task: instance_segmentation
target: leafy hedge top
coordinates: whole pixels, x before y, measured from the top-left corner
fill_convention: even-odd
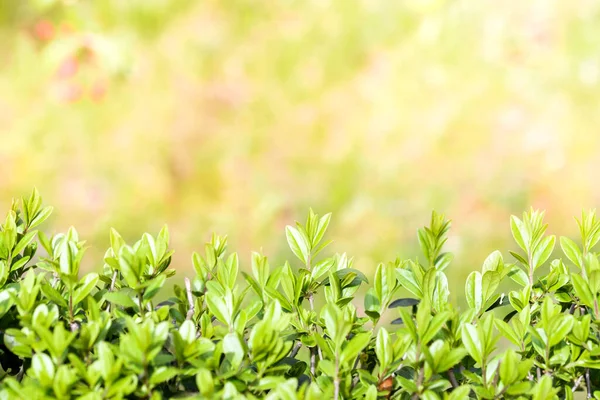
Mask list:
[[[323,241],[331,217],[309,213],[306,223],[286,227],[287,241],[297,259],[272,269],[265,256],[253,252],[251,273],[239,272],[238,255],[227,252],[227,238],[214,235],[201,254],[193,253],[192,260],[196,275],[175,288],[169,301],[157,303],[154,297],[175,271],[170,268],[169,232],[165,227],[156,237],[147,234],[130,246],[112,229],[102,272],[79,276],[79,267],[85,248],[74,228],[50,238],[35,229],[50,215],[52,208],[43,206],[36,190],[29,198],[14,202],[0,230],[0,329],[1,399],[133,398],[316,399],[332,398],[455,399],[474,398],[571,399],[577,391],[599,399],[599,323],[600,263],[593,249],[600,239],[600,222],[594,212],[584,213],[579,221],[582,247],[564,237],[559,240],[568,264],[559,259],[548,262],[555,246],[555,237],[546,235],[542,212],[532,211],[511,219],[512,233],[520,250],[511,253],[516,262],[507,264],[498,250],[485,259],[482,269],[469,274],[465,287],[468,309],[460,310],[448,302],[449,289],[445,272],[453,256],[442,251],[450,222],[434,212],[429,226],[417,231],[424,258],[379,264],[370,283],[345,254],[326,257],[321,254],[329,242]],[[502,296],[496,292],[503,279],[511,279],[521,287]],[[383,315],[396,317],[391,328],[377,325]],[[363,302],[353,296],[361,286],[369,286]],[[397,298],[401,288],[412,294],[411,298]],[[34,259],[40,244],[45,255]],[[501,335],[508,344],[498,349]],[[541,277],[540,268],[548,265],[547,273]]]

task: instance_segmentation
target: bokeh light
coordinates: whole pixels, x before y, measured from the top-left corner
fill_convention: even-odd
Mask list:
[[[213,231],[229,235],[230,244],[247,266],[251,250],[263,250],[276,266],[290,254],[285,242],[284,225],[304,219],[309,206],[321,214],[332,211],[331,251],[345,251],[355,257],[355,266],[371,275],[377,262],[418,256],[416,229],[426,224],[433,208],[454,220],[448,247],[457,254],[449,278],[457,285],[496,248],[506,254],[516,247],[510,238],[509,217],[532,207],[546,209],[550,232],[565,235],[577,232],[573,216],[596,205],[600,192],[594,178],[600,158],[600,2],[588,0],[573,2],[550,0],[517,1],[383,0],[203,0],[67,0],[0,1],[0,170],[0,204],[7,211],[11,198],[28,194],[35,185],[56,211],[47,229],[56,233],[74,225],[90,245],[87,268],[100,268],[110,226],[132,241],[146,231],[157,232],[165,222],[171,229],[177,269],[191,271],[190,253],[200,249]]]

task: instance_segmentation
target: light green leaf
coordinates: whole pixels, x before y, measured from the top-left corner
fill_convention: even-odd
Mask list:
[[[587,306],[591,308],[593,307],[594,300],[594,296],[591,291],[588,284],[581,275],[573,273],[571,275],[571,279],[575,293],[582,303]]]
[[[40,384],[47,387],[51,387],[54,379],[55,372],[56,370],[51,358],[47,354],[43,353],[37,353],[33,355],[31,363],[31,372],[32,377],[38,380]]]
[[[163,366],[159,366],[161,367],[156,368],[152,374],[149,381],[153,385],[157,385],[173,378],[179,374],[179,370],[176,368]]]
[[[471,272],[467,278],[465,289],[466,297],[467,302],[470,307],[478,312],[480,311],[483,304],[483,298],[482,277],[481,273],[477,271]]]
[[[396,268],[396,275],[401,285],[412,293],[416,297],[419,299],[423,299],[423,295],[421,287],[420,282],[418,282],[414,272],[407,269],[400,268]]]
[[[530,238],[526,228],[523,222],[517,217],[513,215],[511,218],[511,231],[514,239],[519,246],[527,253],[528,249]]]
[[[94,288],[99,279],[99,275],[96,273],[89,273],[81,280],[75,289],[73,293],[73,303],[77,304],[86,298]]]
[[[380,367],[380,371],[387,371],[387,369],[391,364],[393,360],[394,356],[394,352],[391,339],[389,334],[386,329],[382,327],[379,331],[376,340],[375,350]]]
[[[298,258],[305,264],[306,264],[308,258],[310,253],[309,246],[304,235],[302,235],[298,229],[294,227],[288,225],[286,228],[286,235],[289,247]]]
[[[465,347],[468,352],[475,361],[479,364],[481,364],[483,359],[483,347],[482,338],[480,338],[479,333],[476,327],[469,323],[462,325],[462,340]]]
[[[31,220],[29,227],[29,229],[32,229],[37,226],[41,224],[50,216],[53,211],[53,207],[49,206],[47,206],[37,213],[35,217]]]
[[[13,256],[19,254],[24,250],[26,246],[30,244],[37,234],[37,231],[29,231],[21,238],[12,251]]]
[[[503,259],[502,255],[500,251],[496,250],[489,255],[483,263],[482,272],[484,275],[488,271],[500,272],[503,266]]]
[[[554,249],[556,238],[553,234],[543,239],[533,252],[533,263],[536,269],[543,265],[548,259],[551,255]]]
[[[210,311],[218,320],[224,324],[229,325],[230,321],[230,317],[228,308],[223,298],[219,296],[212,292],[208,292],[205,297],[208,307]]]
[[[123,307],[130,308],[128,307],[135,308],[139,306],[133,301],[131,297],[122,291],[118,292],[108,292],[103,295],[104,299],[109,302]]]
[[[560,237],[560,244],[563,252],[571,262],[580,268],[582,268],[583,263],[582,260],[582,254],[579,248],[575,242],[567,237],[562,236],[564,237]]]
[[[371,336],[371,332],[357,333],[343,348],[340,357],[340,364],[344,365],[349,362],[354,363],[354,359],[359,355],[368,344],[370,340]]]

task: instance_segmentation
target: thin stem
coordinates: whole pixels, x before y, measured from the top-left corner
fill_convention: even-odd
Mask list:
[[[530,253],[528,260],[529,268],[529,280],[530,286],[533,286],[534,276],[534,272],[533,259]]]
[[[574,384],[572,388],[572,393],[575,393],[584,377],[584,375],[580,375],[574,383]]]
[[[314,311],[314,304],[313,293],[311,292],[308,297],[309,302],[311,310],[312,311]],[[318,352],[320,359],[323,359],[322,351],[321,351],[320,347],[317,346]]]
[[[292,358],[295,358],[302,346],[302,344],[299,340],[294,346],[294,347],[291,352],[289,356]]]
[[[334,388],[334,399],[337,400],[339,399],[340,384],[339,369],[339,356],[340,355],[336,354],[335,363],[335,367]]]
[[[75,321],[74,323],[73,304],[73,297],[71,293],[69,296],[69,312],[70,324],[70,328],[71,332],[76,332],[78,328],[78,325]]]
[[[588,251],[587,246],[588,245],[584,243],[583,249],[582,260],[582,269],[581,273],[583,278],[586,279],[587,279],[586,265],[586,258]]]
[[[317,377],[315,375],[316,373],[316,354],[317,352],[316,347],[311,347],[310,350],[310,368],[311,374],[313,377],[313,379]]]
[[[111,283],[109,288],[109,292],[112,292],[114,289],[118,275],[118,271],[116,270],[114,270],[112,276]],[[110,313],[111,311],[111,305],[112,305],[109,301],[107,308],[107,312]]]
[[[448,376],[453,388],[457,388],[459,385],[457,381],[453,370],[451,369],[450,368],[447,372]]]
[[[109,292],[112,292],[114,289],[118,275],[118,271],[116,269],[113,273],[110,286],[109,288]]]
[[[52,288],[56,289],[56,287],[59,281],[59,277],[58,273],[54,272],[53,275]]]
[[[592,398],[592,392],[591,381],[589,372],[589,368],[586,368],[585,374],[587,393],[587,398]]]
[[[145,310],[143,306],[143,293],[141,292],[138,293],[138,298],[140,311],[142,318],[145,316]]]
[[[416,366],[418,369],[418,374],[416,382],[417,391],[413,394],[412,399],[413,400],[417,400],[421,397],[419,395],[420,393],[420,386],[422,385],[424,376],[424,369],[423,367],[419,368],[419,366],[420,362],[419,362],[421,355],[421,345],[420,340],[417,344],[417,346],[415,358],[416,362]]]
[[[193,317],[195,312],[195,308],[194,301],[191,288],[191,283],[188,277],[185,277],[184,279],[187,296],[188,303],[189,307],[186,317],[186,320],[191,320]]]

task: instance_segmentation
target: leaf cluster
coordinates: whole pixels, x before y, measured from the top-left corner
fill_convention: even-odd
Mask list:
[[[469,274],[464,288],[467,307],[461,310],[449,302],[450,290],[446,273],[453,255],[443,251],[451,221],[434,212],[429,225],[417,231],[423,258],[380,263],[370,281],[346,254],[322,255],[330,241],[323,241],[332,216],[309,213],[306,222],[286,227],[286,240],[295,258],[272,267],[266,256],[253,252],[248,272],[241,271],[238,255],[228,251],[226,237],[214,235],[201,252],[190,257],[195,274],[174,287],[169,299],[158,303],[156,295],[174,273],[167,227],[154,236],[147,233],[130,245],[113,229],[100,273],[79,274],[85,245],[74,228],[50,237],[35,229],[52,213],[35,190],[29,197],[14,202],[0,230],[0,399],[151,399],[174,398],[203,399],[465,399],[572,399],[578,391],[590,398],[600,398],[600,262],[594,249],[600,239],[600,221],[592,210],[578,220],[582,245],[562,236],[559,241],[564,257],[549,261],[555,249],[555,236],[547,235],[542,212],[532,210],[519,218],[512,216],[511,229],[518,248],[508,262],[498,250],[490,253],[479,270]],[[501,282],[511,280],[515,290],[499,294]],[[361,287],[366,290],[363,299],[356,295]]]

